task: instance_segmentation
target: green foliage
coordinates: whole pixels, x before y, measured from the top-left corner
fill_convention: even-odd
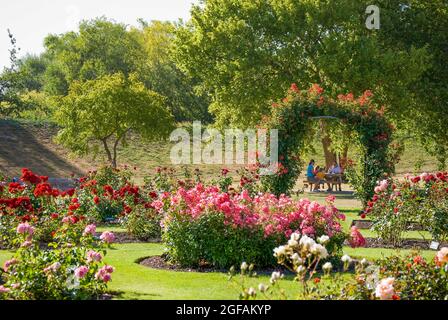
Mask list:
[[[319,83],[325,86],[333,96],[340,92],[353,92],[356,96],[368,89],[378,93],[377,99],[391,107],[387,110],[393,113],[400,106],[408,106],[405,102],[409,100],[410,87],[427,68],[428,52],[425,47],[411,48],[401,48],[381,42],[376,34],[365,27],[365,1],[287,0],[283,1],[267,0],[211,0],[193,7],[190,21],[177,30],[175,58],[179,66],[190,75],[201,80],[202,88],[211,91],[213,99],[210,110],[220,125],[232,124],[247,126],[258,122],[262,116],[270,113],[265,107],[270,101],[279,99],[290,83],[295,82],[302,87],[312,83]],[[401,23],[398,18],[395,23]]]
[[[352,94],[345,95],[339,95],[336,101],[323,94],[323,89],[315,84],[307,91],[300,91],[294,83],[281,103],[273,103],[271,110],[272,114],[270,118],[266,118],[264,125],[269,129],[278,129],[278,147],[279,161],[277,174],[262,176],[262,183],[266,189],[278,195],[292,191],[297,178],[300,174],[302,166],[299,156],[305,145],[306,138],[312,125],[311,118],[333,117],[339,120],[349,131],[355,132],[354,137],[360,146],[363,155],[359,164],[359,168],[348,175],[350,182],[355,188],[358,196],[364,205],[372,197],[377,180],[386,174],[393,172],[394,164],[389,157],[388,147],[391,141],[392,127],[375,105],[370,102],[371,92],[367,91],[356,100]]]
[[[145,57],[145,53],[137,38],[127,31],[124,24],[115,23],[103,17],[92,20],[82,21],[79,26],[79,32],[70,32],[60,35],[50,35],[45,38],[46,53],[51,61],[51,67],[45,75],[47,81],[46,90],[56,95],[68,95],[68,89],[72,82],[78,80],[82,81],[95,79],[120,72],[126,76],[138,71]],[[47,79],[54,77],[57,79]]]
[[[171,56],[171,52],[173,49],[173,39],[176,26],[169,22],[153,21],[149,23],[142,22],[141,29],[132,29],[131,34],[134,34],[140,42],[146,53],[146,59],[141,71],[140,76],[148,88],[159,93],[167,98],[167,105],[177,121],[188,121],[199,120],[205,122],[211,122],[211,117],[207,110],[208,106],[208,100],[206,94],[199,94],[195,89],[198,81],[185,75],[175,64]]]
[[[365,211],[369,218],[373,220],[373,224],[372,228],[380,238],[393,244],[397,245],[402,242],[404,232],[409,230],[413,225],[421,228],[425,231],[429,231],[433,239],[439,241],[446,241],[448,238],[448,185],[444,173],[440,172],[436,174],[425,174],[426,179],[423,184],[419,183],[421,178],[419,176],[411,178],[403,182],[391,180],[387,182],[383,181],[379,185],[377,192],[369,203]]]
[[[56,140],[78,154],[87,154],[92,147],[92,142],[96,141],[102,144],[112,167],[116,167],[117,148],[120,142],[124,142],[130,130],[139,134],[144,138],[151,139],[163,138],[169,135],[173,126],[172,116],[165,107],[164,98],[155,92],[147,90],[141,82],[137,81],[134,75],[127,77],[120,73],[104,76],[97,79],[83,82],[74,81],[67,96],[58,99],[59,107],[55,116],[56,121],[62,127]],[[112,148],[108,145],[112,142]]]
[[[448,68],[447,64],[448,54],[446,47],[448,40],[448,3],[444,0],[421,1],[417,0],[381,0],[376,3],[381,9],[381,27],[377,33],[379,41],[386,47],[393,47],[399,50],[413,50],[413,48],[425,48],[428,53],[426,67],[422,75],[410,83],[412,99],[408,104],[394,105],[394,110],[389,110],[404,121],[410,131],[415,133],[426,148],[432,155],[436,156],[439,163],[439,170],[444,170],[446,166],[448,135],[445,124],[448,120]]]
[[[233,265],[239,265],[241,261],[250,261],[261,267],[273,264],[275,260],[272,255],[272,249],[276,244],[276,239],[273,237],[264,237],[263,229],[239,228],[230,228],[225,226],[223,214],[212,214],[204,215],[193,221],[186,215],[179,214],[164,221],[164,230],[162,238],[168,247],[167,255],[170,260],[184,266],[197,266],[206,262],[215,267],[222,268],[227,268]]]
[[[140,240],[145,241],[152,239],[157,239],[161,237],[161,228],[160,224],[161,220],[161,216],[157,211],[152,208],[147,208],[141,205],[135,205],[132,210],[125,218],[125,225],[128,232],[135,237]]]

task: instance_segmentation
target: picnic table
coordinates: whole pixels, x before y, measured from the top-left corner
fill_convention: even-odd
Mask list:
[[[339,187],[339,191],[343,191],[341,190],[341,186],[343,182],[343,175],[342,173],[330,174],[332,173],[327,173],[325,176],[325,181],[332,185],[333,188],[333,186],[337,186]]]
[[[335,191],[339,191],[337,189],[342,192],[342,184],[344,180],[344,176],[342,173],[338,174],[325,173],[325,178],[320,182],[323,183],[328,183],[333,186],[332,187],[332,188],[336,187]],[[311,188],[312,184],[309,182],[307,177],[305,175],[305,179],[303,181],[304,185],[302,191],[309,186],[311,192]]]

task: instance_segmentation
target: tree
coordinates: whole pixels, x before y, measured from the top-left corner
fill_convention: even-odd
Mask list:
[[[140,72],[142,79],[147,87],[167,97],[167,105],[177,121],[187,121],[200,120],[206,122],[212,121],[211,116],[208,112],[208,100],[206,94],[201,94],[195,91],[195,87],[198,83],[197,79],[194,79],[187,76],[176,66],[171,56],[174,44],[173,39],[176,26],[169,22],[152,21],[148,23],[140,21],[141,27],[130,30],[140,41],[146,53],[146,60]]]
[[[398,110],[402,111],[413,96],[409,85],[416,81],[427,68],[428,57],[426,48],[396,48],[379,41],[377,32],[365,28],[366,6],[365,1],[357,0],[330,1],[326,0],[206,0],[199,6],[194,6],[191,12],[191,20],[176,32],[175,62],[191,76],[199,78],[203,87],[211,91],[212,99],[210,111],[216,118],[218,126],[233,125],[245,127],[258,123],[262,116],[269,113],[268,105],[282,96],[284,91],[294,82],[301,88],[308,87],[310,83],[320,83],[334,96],[340,92],[351,92],[357,97],[368,89],[374,91],[377,102],[387,105],[386,114],[392,117]]]
[[[144,62],[146,53],[136,37],[126,29],[126,25],[113,22],[104,17],[91,20],[82,21],[79,26],[79,32],[70,32],[60,35],[48,35],[44,41],[47,55],[52,62],[45,75],[46,83],[45,89],[52,94],[65,95],[72,81],[79,80],[90,80],[120,72],[127,76],[132,73],[138,72],[140,67]]]
[[[10,55],[10,62],[11,64],[9,68],[5,68],[0,76],[0,115],[4,115],[8,116],[13,114],[17,114],[23,107],[20,98],[20,91],[22,87],[21,78],[17,72],[18,66],[18,62],[17,55],[21,48],[17,48],[17,43],[16,39],[8,28],[8,36],[10,40],[11,44],[11,49],[9,49]]]
[[[62,127],[57,136],[57,141],[79,154],[86,154],[95,146],[94,141],[101,144],[112,167],[117,167],[117,149],[120,142],[125,142],[126,137],[131,130],[147,139],[159,139],[168,136],[173,128],[173,118],[165,106],[165,99],[160,95],[145,88],[143,84],[136,79],[136,75],[132,74],[127,77],[121,73],[102,76],[94,80],[80,81],[74,81],[71,85],[67,96],[58,99],[59,105],[55,117],[58,124]]]
[[[430,153],[438,158],[441,169],[446,167],[446,159],[448,155],[448,132],[447,128],[448,116],[448,28],[448,2],[444,0],[421,1],[415,0],[383,0],[377,2],[383,17],[380,29],[378,33],[379,40],[386,46],[407,50],[411,48],[426,48],[429,60],[425,72],[417,79],[411,83],[411,89],[414,94],[414,98],[411,103],[400,109],[399,117],[407,124],[407,128],[415,134],[411,136],[417,136]]]

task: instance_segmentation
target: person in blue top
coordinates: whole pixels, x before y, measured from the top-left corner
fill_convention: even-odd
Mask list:
[[[315,162],[312,158],[312,161],[311,159],[307,168],[307,175],[306,173],[307,180],[310,184],[310,189],[317,192],[318,190],[319,192],[320,184],[327,181],[318,179],[315,174],[314,171],[314,166]],[[328,191],[331,191],[331,188],[328,182],[327,182],[328,188],[327,192]],[[314,188],[313,190],[313,186],[314,184]]]

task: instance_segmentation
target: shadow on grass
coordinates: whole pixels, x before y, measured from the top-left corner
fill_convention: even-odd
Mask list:
[[[122,291],[107,291],[109,292],[107,293],[112,295],[112,299],[117,300],[115,299],[124,300],[141,300],[150,297],[157,299],[158,298],[162,296],[159,294],[142,293],[133,291],[128,292]]]

